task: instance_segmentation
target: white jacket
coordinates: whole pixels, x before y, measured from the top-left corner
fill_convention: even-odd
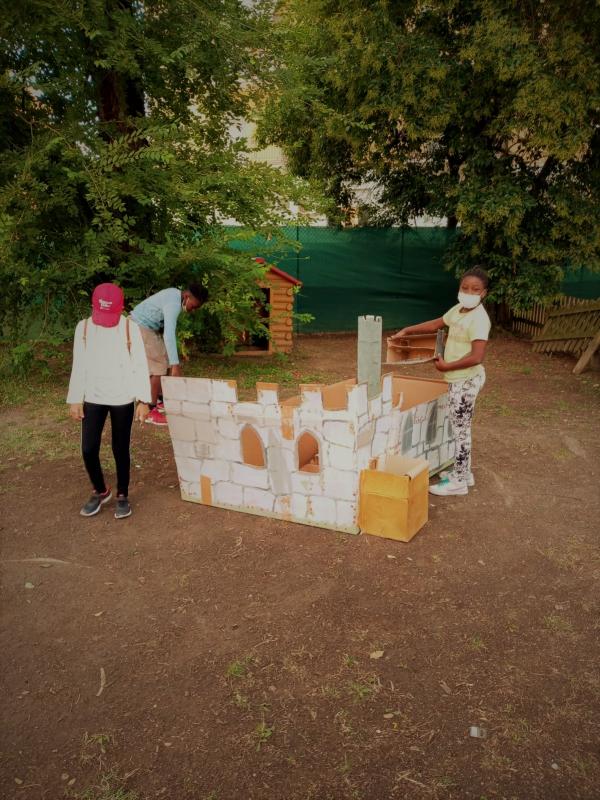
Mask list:
[[[129,325],[130,351],[128,348],[126,317],[121,317],[117,326],[108,328],[94,324],[91,319],[79,321],[75,331],[73,353],[73,363],[67,399],[67,404],[77,404],[85,401],[96,404],[109,405],[124,405],[136,400],[147,403],[151,402],[151,392],[148,366],[143,341],[137,324],[130,318]]]

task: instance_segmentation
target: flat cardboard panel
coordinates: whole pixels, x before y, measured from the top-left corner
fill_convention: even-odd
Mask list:
[[[363,470],[361,474],[361,490],[373,497],[386,498],[393,498],[408,499],[410,491],[410,478],[376,470]]]
[[[393,376],[393,405],[397,405],[400,395],[403,394],[402,410],[406,410],[422,403],[435,399],[448,391],[448,383],[444,380],[435,380],[429,379],[411,378],[400,376]]]
[[[412,478],[414,478],[429,467],[427,460],[423,458],[411,458],[399,455],[390,455],[392,454],[383,457],[378,465],[378,469],[385,472],[400,476],[407,475]]]
[[[322,387],[323,408],[327,410],[345,410],[348,406],[348,389],[357,384],[355,379],[349,379],[344,381]]]

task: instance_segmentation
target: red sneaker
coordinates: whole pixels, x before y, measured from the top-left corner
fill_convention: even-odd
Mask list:
[[[167,413],[165,411],[164,404],[162,401],[158,401],[156,405],[156,410],[160,411],[158,412],[162,414],[163,414]]]
[[[167,424],[166,414],[162,413],[155,408],[150,411],[150,412],[146,418],[145,422],[149,424],[160,426],[166,426]]]

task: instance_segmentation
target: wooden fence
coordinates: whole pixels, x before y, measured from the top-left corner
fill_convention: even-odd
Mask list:
[[[597,300],[583,300],[579,298],[565,296],[560,298],[547,306],[536,304],[526,311],[515,312],[505,307],[502,310],[502,319],[506,320],[511,330],[516,333],[527,338],[532,338],[540,333],[545,324],[550,312],[564,308],[577,307],[585,307],[593,303],[597,303]]]

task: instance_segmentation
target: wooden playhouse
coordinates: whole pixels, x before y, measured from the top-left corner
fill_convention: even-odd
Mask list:
[[[270,355],[276,353],[291,353],[293,342],[293,333],[292,316],[295,291],[302,285],[300,281],[275,266],[271,266],[259,284],[263,294],[263,299],[259,307],[258,311],[270,333],[270,337],[260,337],[245,333],[236,351],[236,355],[253,356]],[[265,263],[263,259],[255,259],[260,263]]]

